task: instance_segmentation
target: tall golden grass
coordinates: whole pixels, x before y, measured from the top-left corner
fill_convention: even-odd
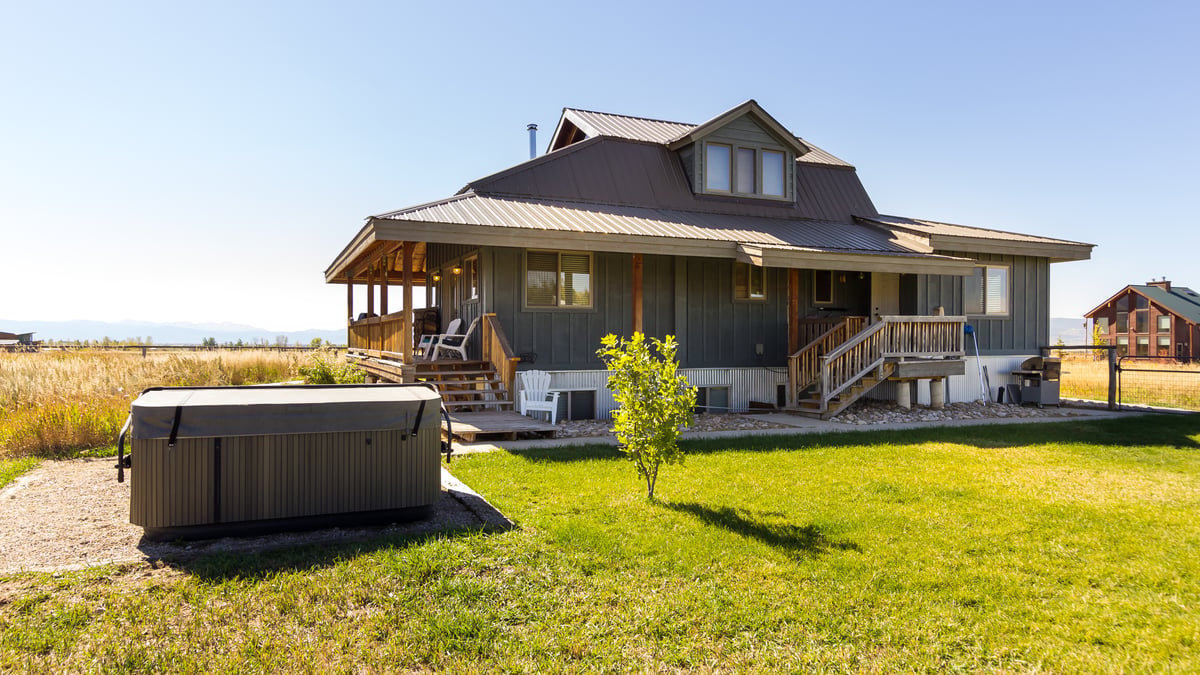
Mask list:
[[[1125,359],[1121,364],[1119,402],[1124,405],[1140,405],[1200,410],[1200,364],[1185,364],[1168,361]],[[1079,359],[1063,359],[1060,392],[1062,397],[1107,401],[1109,384],[1108,364],[1106,360]]]
[[[26,354],[0,353],[0,458],[25,456],[60,457],[80,450],[113,445],[134,398],[144,389],[154,386],[198,386],[251,384],[286,381],[295,378],[304,354],[262,351],[150,353],[143,357],[140,353],[84,350],[75,352],[45,352]]]

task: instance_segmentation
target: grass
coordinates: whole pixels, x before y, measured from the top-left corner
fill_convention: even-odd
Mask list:
[[[631,465],[608,446],[471,455],[455,460],[452,470],[519,523],[518,529],[498,534],[465,532],[415,539],[382,539],[355,546],[305,548],[244,558],[213,557],[159,570],[136,567],[0,577],[0,671],[443,671],[452,672],[903,671],[1196,672],[1200,662],[1200,417],[1154,416],[1083,422],[689,442],[687,464],[664,468],[657,502],[647,501]]]
[[[36,467],[41,462],[36,458],[26,457],[15,459],[0,459],[0,488],[4,487],[14,480],[15,478]]]
[[[50,457],[69,456],[81,450],[113,445],[133,399],[145,388],[155,386],[238,385],[285,381],[296,377],[300,357],[292,352],[213,352],[141,353],[84,350],[68,352],[0,353],[0,458],[29,456]]]

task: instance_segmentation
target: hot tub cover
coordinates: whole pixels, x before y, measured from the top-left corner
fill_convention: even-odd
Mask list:
[[[385,430],[407,430],[413,432],[439,423],[440,396],[427,386],[377,385],[318,386],[159,388],[145,391],[131,404],[132,439],[219,437]]]

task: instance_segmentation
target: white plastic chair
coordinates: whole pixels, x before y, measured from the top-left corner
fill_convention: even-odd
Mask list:
[[[560,392],[550,390],[551,375],[547,372],[538,370],[531,370],[518,373],[521,379],[522,388],[519,394],[518,405],[519,411],[523,416],[531,412],[545,412],[549,413],[550,424],[556,424],[557,411]]]
[[[422,356],[427,360],[431,360],[435,357],[436,347],[442,338],[447,336],[456,334],[462,322],[461,318],[455,318],[448,324],[446,333],[442,334],[424,334],[421,336],[415,351],[418,355]]]
[[[439,340],[434,347],[434,358],[440,358],[443,350],[457,354],[460,359],[467,360],[466,348],[469,340],[476,328],[479,321],[478,317],[470,323],[466,332],[461,335],[455,335],[449,334],[440,336]]]

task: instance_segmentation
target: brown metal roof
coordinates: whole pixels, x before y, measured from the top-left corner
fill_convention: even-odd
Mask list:
[[[796,247],[812,250],[849,251],[876,253],[925,253],[929,250],[889,235],[880,229],[858,224],[726,214],[538,199],[492,196],[469,193],[430,204],[379,215],[379,219],[515,228],[536,231],[560,231],[657,237]]]
[[[975,251],[984,250],[1005,253],[1046,256],[1055,261],[1080,260],[1089,258],[1093,244],[1005,231],[887,215],[882,214],[868,217],[858,216],[857,221],[872,223],[927,237],[934,249],[943,250]]]
[[[796,168],[796,198],[794,202],[694,194],[677,155],[662,145],[652,145],[626,139],[599,137],[579,142],[470,183],[464,190],[481,194],[513,195],[574,201],[781,218],[852,222],[855,215],[873,216],[876,210],[855,172],[829,166],[798,164]]]
[[[666,145],[692,132],[700,125],[659,120],[569,108],[565,108],[555,135],[556,141],[565,120],[570,122],[590,138],[597,137],[606,137]],[[809,148],[809,152],[798,158],[798,162],[852,168],[852,165],[796,135],[796,140]],[[555,149],[555,141],[551,140],[551,149]]]

